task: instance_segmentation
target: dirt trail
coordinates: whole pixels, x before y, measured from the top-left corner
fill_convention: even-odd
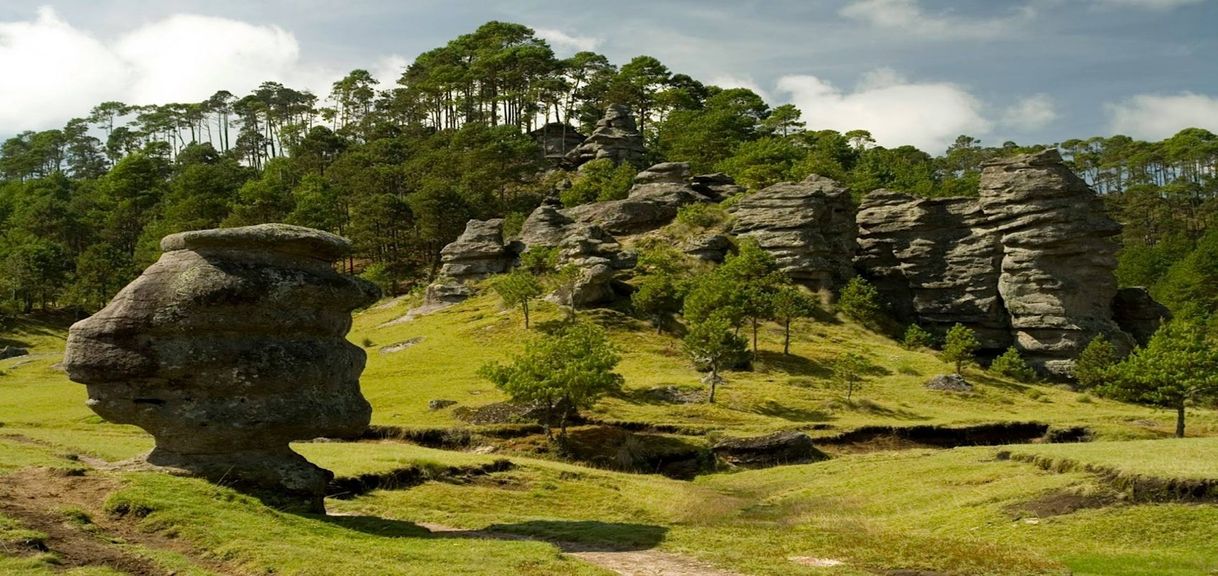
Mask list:
[[[654,550],[607,550],[577,543],[548,541],[522,535],[476,530],[464,530],[437,524],[422,523],[418,524],[438,535],[450,535],[454,537],[520,541],[533,540],[549,542],[557,546],[565,554],[624,576],[743,576],[738,573],[721,570],[685,556]]]
[[[185,543],[141,531],[125,522],[110,520],[103,510],[105,499],[120,486],[114,479],[88,473],[40,468],[31,468],[0,477],[0,513],[16,520],[25,527],[48,535],[42,546],[58,558],[60,567],[105,566],[132,576],[164,576],[172,573],[134,551],[130,545],[174,551],[189,559],[199,570],[222,575],[232,573],[219,564],[199,558]],[[88,518],[80,516],[82,510]]]

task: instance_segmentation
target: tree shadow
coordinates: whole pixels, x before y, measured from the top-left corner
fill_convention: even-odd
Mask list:
[[[765,350],[759,350],[757,355],[758,359],[757,364],[772,370],[783,372],[787,374],[820,378],[828,378],[832,376],[832,368],[827,365],[813,361],[805,357],[793,355],[785,355],[780,352]]]
[[[349,530],[375,536],[389,538],[426,538],[433,537],[433,533],[426,528],[407,521],[394,520],[373,516],[354,515],[350,516],[342,515],[311,515],[317,520]]]
[[[1022,393],[1026,393],[1033,385],[1014,382],[996,378],[983,371],[973,370],[969,370],[965,376],[966,380],[975,385],[984,385],[995,388]]]
[[[668,531],[667,527],[645,524],[563,520],[534,520],[510,524],[495,524],[486,528],[485,533],[499,533],[511,537],[549,541],[556,544],[564,551],[631,551],[652,549],[664,540]]]
[[[778,418],[794,422],[804,423],[809,422],[827,422],[836,418],[830,411],[826,410],[793,407],[774,401],[768,401],[754,409],[756,414]]]

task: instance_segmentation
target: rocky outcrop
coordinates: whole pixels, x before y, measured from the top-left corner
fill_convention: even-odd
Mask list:
[[[694,190],[715,202],[719,202],[727,198],[744,192],[745,188],[736,184],[730,176],[722,173],[715,173],[693,176],[690,180],[690,185]]]
[[[567,124],[559,122],[550,122],[531,132],[529,134],[538,144],[542,150],[543,157],[553,161],[561,161],[588,138],[578,132],[575,128]]]
[[[276,494],[276,498],[320,511],[325,487],[334,475],[310,463],[289,448],[289,442],[320,437],[351,437],[360,434],[369,423],[372,408],[360,393],[359,380],[366,353],[346,340],[352,310],[375,301],[378,291],[368,283],[337,274],[330,264],[350,253],[348,241],[324,232],[279,223],[239,228],[187,232],[166,237],[161,244],[164,255],[98,313],[70,327],[64,365],[71,380],[87,385],[90,408],[108,421],[139,426],[156,437],[156,447],[146,458],[149,463]]]
[[[443,304],[463,301],[473,294],[468,284],[509,270],[517,256],[503,240],[503,219],[482,220],[469,220],[463,233],[453,242],[441,249],[441,267],[436,281],[427,287],[425,299],[428,304]]]
[[[613,234],[635,234],[657,229],[673,221],[680,207],[700,202],[707,202],[711,200],[696,191],[688,184],[689,168],[687,163],[663,163],[651,167],[637,174],[626,199],[584,204],[563,210],[562,214],[575,221],[598,226]]]
[[[941,374],[933,377],[925,383],[925,387],[931,390],[949,392],[972,392],[973,386],[965,380],[965,378],[958,374],[952,373],[950,374]]]
[[[681,247],[684,253],[699,260],[719,264],[724,262],[727,255],[734,247],[730,238],[722,234],[709,234],[694,237],[686,241]]]
[[[567,234],[575,221],[562,213],[562,203],[558,198],[548,197],[528,216],[523,224],[519,240],[528,249],[537,247],[542,248],[556,247]]]
[[[998,291],[1001,256],[998,234],[988,228],[985,216],[975,200],[964,198],[915,198],[901,193],[879,190],[866,196],[858,213],[858,251],[856,263],[860,271],[872,282],[899,319],[920,324],[933,332],[944,333],[954,324],[961,322],[976,332],[984,350],[994,352],[1005,350],[1012,342],[1008,317]]]
[[[645,153],[642,136],[639,131],[629,108],[619,104],[613,104],[608,107],[603,117],[597,123],[591,135],[566,156],[567,164],[577,167],[592,160],[607,158],[617,163],[641,164]]]
[[[1119,289],[1112,303],[1113,319],[1121,329],[1130,335],[1140,345],[1144,346],[1149,343],[1151,337],[1165,321],[1170,320],[1172,316],[1168,308],[1154,300],[1145,287],[1128,287]]]
[[[979,332],[985,352],[996,353],[1013,343],[1034,366],[1051,376],[1066,377],[1077,353],[1094,337],[1104,335],[1120,348],[1131,346],[1133,340],[1114,320],[1114,300],[1118,295],[1114,275],[1119,227],[1107,214],[1099,197],[1064,164],[1055,149],[996,160],[983,165],[979,198],[917,199],[885,190],[866,196],[858,215],[859,251],[856,263],[861,273],[874,281],[899,318],[941,330],[958,322]]]
[[[580,279],[576,282],[571,298],[573,305],[580,307],[611,302],[619,297],[619,286],[616,280],[617,273],[634,267],[637,259],[634,253],[624,251],[616,239],[602,228],[592,225],[575,225],[559,245],[558,267],[573,266],[580,270]]]
[[[762,248],[774,255],[783,271],[794,281],[819,291],[836,288],[853,276],[852,260],[855,250],[855,210],[848,191],[835,181],[813,174],[800,183],[779,183],[744,197],[729,209],[734,219],[732,231],[734,235],[755,238]]]

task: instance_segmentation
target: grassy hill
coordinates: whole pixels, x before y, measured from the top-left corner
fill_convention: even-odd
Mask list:
[[[797,428],[823,439],[863,427],[958,426],[1007,422],[1040,422],[1056,428],[1086,426],[1097,442],[933,449],[875,444],[839,449],[829,462],[698,476],[693,482],[599,469],[516,451],[507,442],[494,454],[432,449],[400,441],[300,443],[297,450],[340,476],[413,480],[395,489],[363,491],[327,501],[330,516],[287,515],[219,485],[113,466],[152,448],[151,438],[137,429],[103,422],[84,406],[85,391],[57,369],[65,337],[62,323],[22,321],[3,334],[4,342],[29,347],[33,354],[0,363],[0,574],[150,574],[614,574],[631,563],[684,562],[706,574],[877,574],[900,569],[925,574],[1206,574],[1218,569],[1218,493],[1205,492],[1217,476],[1218,414],[1190,411],[1190,439],[1170,440],[1174,415],[1100,399],[1046,385],[1025,385],[971,371],[976,393],[959,395],[928,391],[921,383],[951,369],[928,352],[910,351],[850,323],[822,319],[798,325],[790,358],[781,355],[780,332],[767,326],[755,371],[729,372],[716,404],[675,402],[653,391],[670,386],[695,395],[701,378],[681,355],[679,341],[617,311],[584,312],[607,328],[623,353],[624,394],[601,402],[587,415],[595,421],[657,427],[696,442]],[[408,321],[398,321],[415,302],[401,298],[359,313],[350,339],[370,352],[362,388],[374,407],[374,424],[409,429],[479,430],[454,417],[455,408],[482,406],[505,398],[475,373],[484,361],[510,357],[528,337],[517,312],[500,310],[493,298],[483,297]],[[882,369],[850,403],[828,385],[828,362],[846,349],[866,352]],[[1147,486],[1179,486],[1182,482],[1203,492],[1146,492]],[[543,304],[536,321],[557,321],[560,311]],[[433,399],[455,400],[457,406],[431,411]],[[487,467],[502,457],[512,461],[508,468]]]

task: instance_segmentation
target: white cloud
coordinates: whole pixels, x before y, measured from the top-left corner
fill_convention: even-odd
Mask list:
[[[395,87],[398,80],[402,75],[405,70],[413,61],[397,54],[394,54],[380,59],[369,71],[378,81],[380,89],[385,90]]]
[[[580,51],[595,51],[602,42],[601,38],[585,36],[570,35],[560,30],[549,28],[534,28],[535,34],[550,43],[552,47],[559,50],[575,52]]]
[[[1169,10],[1190,5],[1201,4],[1205,0],[1094,0],[1097,6],[1101,7],[1126,8],[1132,8],[1152,10]]]
[[[959,134],[982,135],[990,131],[990,124],[982,115],[980,102],[963,88],[948,82],[915,83],[901,80],[899,75],[889,71],[868,75],[855,92],[847,93],[814,76],[806,75],[791,75],[780,78],[777,90],[789,94],[789,101],[800,109],[809,129],[831,129],[843,132],[855,129],[867,129],[881,146],[894,147],[908,144],[932,154],[941,153]]]
[[[1001,121],[1004,126],[1020,132],[1028,132],[1038,130],[1046,127],[1058,117],[1054,101],[1047,94],[1037,94],[1023,99],[1003,111]]]
[[[992,18],[967,18],[954,16],[949,13],[932,14],[925,11],[918,0],[854,0],[838,11],[841,16],[859,21],[875,27],[903,34],[935,39],[950,39],[969,38],[986,39],[1007,35],[1037,15],[1033,5],[1026,4],[1018,8],[1010,15]]]
[[[751,76],[740,77],[727,74],[721,74],[712,77],[708,84],[725,88],[745,88],[751,90],[768,103],[772,103],[770,95],[755,82]]]
[[[1218,132],[1218,98],[1189,92],[1173,95],[1160,95],[1146,94],[1134,96],[1121,102],[1105,104],[1109,119],[1109,128],[1112,133],[1123,134],[1139,139],[1156,140],[1166,138],[1185,128],[1196,127]]]
[[[263,26],[222,18],[180,14],[155,21],[105,41],[64,21],[50,7],[43,7],[32,21],[0,22],[0,67],[5,79],[0,84],[0,127],[7,132],[45,129],[61,126],[68,118],[85,116],[95,104],[112,99],[133,104],[201,101],[222,88],[240,96],[265,81],[277,81],[298,89],[308,89],[324,99],[332,82],[346,71],[301,61],[299,44],[292,33],[276,26]],[[405,59],[390,55],[373,70],[391,85],[400,73],[392,70],[405,65]]]

